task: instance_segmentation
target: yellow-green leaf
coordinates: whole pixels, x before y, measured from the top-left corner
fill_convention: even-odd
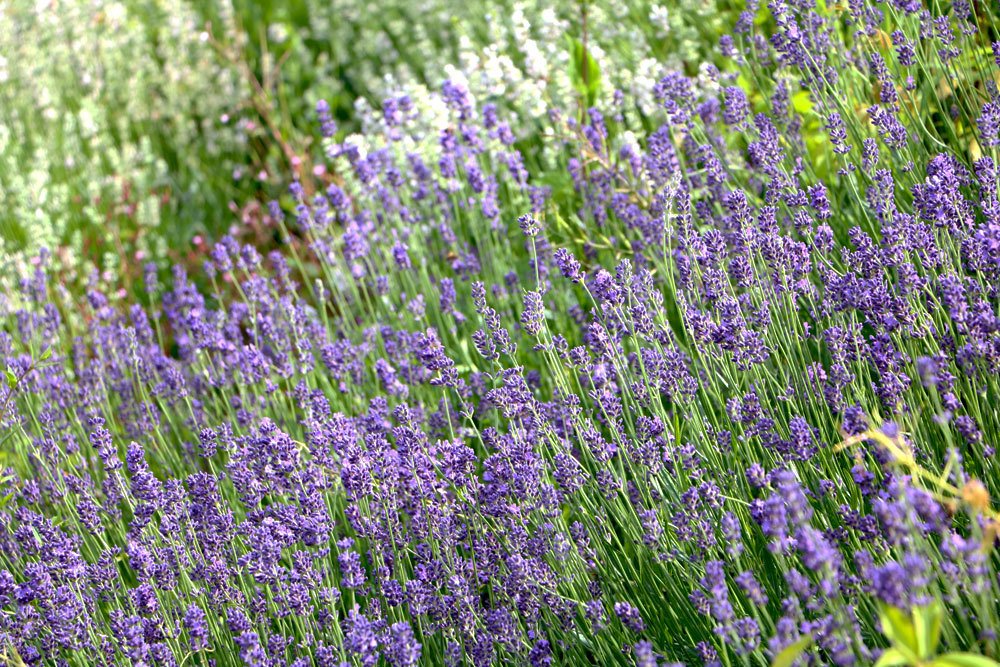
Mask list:
[[[795,111],[802,115],[806,115],[813,111],[814,107],[808,91],[799,91],[792,95],[792,104]]]
[[[919,654],[917,645],[916,632],[911,618],[898,608],[884,605],[880,614],[883,634],[898,648],[907,650],[915,655]],[[904,650],[904,654],[908,653]]]
[[[810,636],[805,636],[787,647],[777,654],[771,664],[771,667],[789,667],[810,647],[814,639]]]
[[[26,667],[26,664],[23,660],[14,646],[9,645],[0,652],[0,659],[2,659],[4,664],[9,664],[15,667]]]
[[[903,667],[910,664],[905,655],[897,649],[893,648],[889,648],[883,652],[874,667]]]
[[[935,600],[931,603],[921,607],[914,607],[911,612],[916,640],[917,653],[923,660],[935,655],[940,639],[943,616],[943,608],[939,601]]]
[[[1000,663],[990,658],[983,656],[970,653],[949,653],[938,657],[931,663],[932,667],[1000,667]]]

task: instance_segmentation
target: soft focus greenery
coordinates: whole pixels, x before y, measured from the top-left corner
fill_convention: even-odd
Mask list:
[[[532,135],[550,107],[565,108],[578,96],[568,38],[584,39],[602,75],[595,88],[598,106],[607,106],[616,88],[639,101],[637,113],[653,111],[652,87],[665,70],[680,67],[696,73],[700,56],[711,52],[724,25],[722,7],[691,0],[665,7],[637,1],[591,5],[539,1],[474,3],[343,0],[276,2],[214,0],[54,1],[15,0],[0,4],[0,235],[7,260],[22,265],[45,246],[66,280],[82,283],[96,270],[105,285],[122,275],[136,277],[144,260],[192,261],[202,242],[257,219],[257,202],[283,189],[290,173],[308,181],[318,155],[315,101],[328,99],[345,134],[364,130],[384,95],[407,92],[426,117],[445,117],[438,90],[447,78],[462,81],[478,99],[498,101],[524,120],[520,132]]]

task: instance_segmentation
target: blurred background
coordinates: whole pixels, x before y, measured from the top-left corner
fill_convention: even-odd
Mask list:
[[[200,263],[200,249],[226,232],[267,246],[270,235],[264,202],[285,192],[291,180],[327,180],[314,105],[322,98],[330,102],[339,135],[363,141],[366,127],[387,95],[408,94],[426,118],[441,107],[440,88],[444,80],[460,78],[481,102],[493,101],[518,118],[520,147],[529,159],[544,160],[545,146],[532,134],[533,121],[585,94],[587,103],[606,108],[619,90],[637,101],[630,113],[652,110],[652,88],[666,70],[680,68],[696,75],[716,43],[733,8],[726,4],[689,0],[665,6],[634,0],[603,4],[536,0],[457,3],[450,0],[292,0],[288,2],[237,0],[141,0],[121,2],[98,0],[14,0],[0,3],[0,243],[4,260],[22,267],[46,248],[65,284],[84,282],[136,284],[144,263]],[[582,91],[573,53],[584,42],[600,83]]]

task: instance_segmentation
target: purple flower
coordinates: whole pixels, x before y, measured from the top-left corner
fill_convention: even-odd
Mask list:
[[[616,615],[623,624],[632,631],[638,633],[642,633],[645,629],[645,625],[638,609],[627,602],[620,601],[614,603],[614,610]]]
[[[196,652],[208,648],[209,629],[207,625],[205,614],[197,604],[190,604],[187,609],[184,616],[184,626],[188,634],[191,650]]]
[[[557,266],[564,277],[575,283],[582,281],[581,265],[572,255],[569,251],[563,248],[558,248],[554,254],[554,259]]]
[[[418,664],[421,654],[421,644],[416,641],[413,631],[408,623],[401,621],[389,626],[386,654],[388,662],[395,667],[409,667]]]
[[[380,655],[377,628],[377,624],[369,621],[356,607],[349,612],[344,624],[345,646],[349,652],[357,657],[361,664],[367,667],[372,667],[377,664]]]
[[[541,332],[545,325],[545,313],[542,295],[536,291],[530,291],[525,293],[524,298],[524,308],[521,315],[521,323],[526,333],[533,337],[537,337]]]
[[[748,115],[750,110],[748,101],[745,93],[740,87],[728,87],[723,90],[725,102],[724,122],[728,125],[739,125]]]

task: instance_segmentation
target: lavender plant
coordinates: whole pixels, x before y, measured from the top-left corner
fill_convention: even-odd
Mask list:
[[[546,115],[547,151],[528,156],[517,143],[516,118],[452,80],[439,91],[447,121],[432,127],[408,95],[387,97],[364,139],[342,137],[325,102],[316,108],[330,166],[311,190],[298,182],[268,212],[282,248],[263,257],[254,246],[223,237],[204,260],[204,290],[178,265],[166,285],[149,266],[145,302],[117,308],[95,284],[82,304],[46,277],[47,255],[4,301],[0,348],[9,368],[0,401],[4,467],[0,514],[0,651],[15,664],[413,665],[417,664],[996,665],[998,577],[995,448],[1000,428],[1000,224],[997,204],[994,15],[979,6],[864,2],[832,7],[775,1],[762,9],[751,3],[718,45],[722,66],[668,74],[655,85],[656,113],[638,114],[636,99],[618,93],[607,113],[569,108]]]

